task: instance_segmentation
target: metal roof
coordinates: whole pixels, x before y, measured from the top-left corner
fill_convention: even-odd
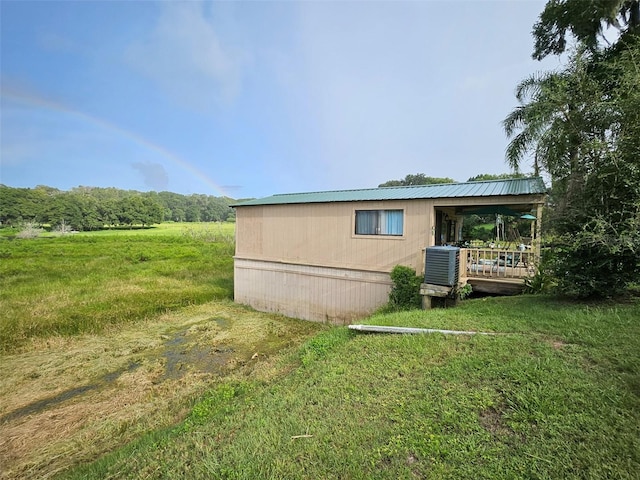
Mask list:
[[[245,206],[292,204],[369,201],[449,198],[544,194],[547,190],[541,177],[525,178],[445,184],[437,184],[394,187],[384,187],[364,189],[284,194],[279,194],[263,198],[246,201],[232,206],[236,207]]]

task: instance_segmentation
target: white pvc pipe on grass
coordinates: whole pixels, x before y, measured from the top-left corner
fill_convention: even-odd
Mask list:
[[[348,328],[352,330],[374,333],[410,334],[418,334],[439,333],[453,335],[473,335],[477,334],[482,335],[494,335],[493,333],[466,331],[447,330],[404,327],[379,326],[373,325],[349,325]]]

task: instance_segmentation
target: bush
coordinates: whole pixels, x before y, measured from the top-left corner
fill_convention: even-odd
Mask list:
[[[469,283],[465,283],[465,284],[461,286],[458,284],[453,292],[455,297],[460,298],[458,299],[463,300],[468,297],[473,293],[473,289],[471,285]]]
[[[406,310],[420,308],[421,304],[420,286],[422,282],[422,278],[416,275],[415,270],[409,267],[400,265],[396,265],[390,274],[393,285],[389,295],[389,306],[391,310]]]
[[[21,231],[15,236],[20,239],[28,239],[37,238],[45,230],[41,228],[36,224],[30,222],[26,222],[22,227]]]
[[[609,297],[623,294],[628,286],[640,277],[640,233],[634,219],[630,219],[626,228],[613,228],[609,222],[600,219],[593,221],[574,236],[565,236],[555,249],[551,262],[557,282],[558,293],[576,298],[601,297]]]

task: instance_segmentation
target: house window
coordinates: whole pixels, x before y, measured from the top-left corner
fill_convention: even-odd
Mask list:
[[[355,235],[378,235],[399,236],[403,236],[403,210],[355,210]]]

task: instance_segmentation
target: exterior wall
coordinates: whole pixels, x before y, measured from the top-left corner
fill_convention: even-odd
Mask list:
[[[299,318],[336,323],[347,323],[367,315],[386,302],[391,283],[389,273],[395,265],[401,264],[414,268],[420,275],[424,271],[424,248],[435,245],[435,208],[450,208],[453,214],[457,206],[510,205],[537,203],[539,196],[502,197],[400,200],[241,206],[236,209],[236,248],[234,274],[234,293],[236,302],[248,304],[258,310],[276,312]],[[404,229],[403,236],[355,235],[355,210],[402,209],[404,213]]]
[[[238,208],[236,218],[236,258],[262,260],[276,262],[379,272],[390,272],[395,265],[401,264],[420,269],[422,249],[434,243],[431,228],[434,211],[432,202],[424,200],[409,201],[357,202],[256,206]],[[355,235],[355,209],[361,210],[374,209],[404,209],[404,232],[403,236]]]
[[[234,266],[235,290],[235,301],[249,305],[258,310],[279,313],[291,317],[342,325],[371,314],[375,309],[388,301],[388,295],[391,284],[388,274],[372,272],[261,261],[236,259]]]

